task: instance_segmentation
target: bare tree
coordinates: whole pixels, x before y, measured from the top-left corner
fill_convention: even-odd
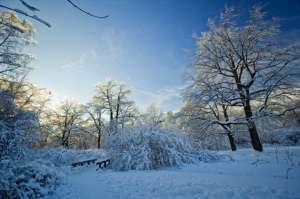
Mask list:
[[[58,137],[59,137],[61,145],[65,147],[70,147],[70,138],[72,134],[73,133],[79,130],[81,130],[81,126],[80,126],[82,121],[81,118],[83,111],[82,113],[81,107],[77,104],[73,102],[69,101],[64,101],[57,109],[53,114],[52,117],[52,123],[54,127],[53,133]]]
[[[224,130],[228,138],[232,152],[236,150],[236,146],[230,121],[230,110],[231,106],[230,102],[231,94],[230,90],[225,89],[219,85],[214,85],[214,79],[210,79],[203,76],[200,81],[193,81],[193,83],[185,89],[184,96],[184,105],[181,111],[182,112],[192,120],[199,120],[203,130],[207,129],[211,126],[218,125]],[[201,76],[206,74],[198,74]]]
[[[236,16],[233,9],[227,7],[221,15],[221,18],[218,24],[209,19],[209,31],[202,34],[197,40],[197,54],[194,66],[194,81],[205,82],[209,81],[214,91],[216,87],[227,93],[231,96],[226,98],[226,103],[231,106],[240,107],[244,113],[244,117],[228,121],[227,124],[239,124],[244,123],[247,127],[250,134],[252,146],[256,150],[263,151],[255,123],[255,118],[267,115],[272,114],[276,107],[284,108],[283,112],[287,111],[296,107],[283,107],[281,101],[285,99],[300,99],[294,97],[297,93],[299,79],[296,70],[299,59],[299,45],[293,45],[283,46],[278,44],[278,36],[279,28],[277,20],[274,19],[270,21],[265,19],[265,14],[260,7],[255,6],[250,10],[249,18],[245,24],[239,25],[235,19]],[[220,104],[218,102],[215,106],[219,108]]]
[[[96,104],[100,105],[105,109],[109,119],[109,129],[110,133],[113,132],[117,132],[120,125],[123,127],[128,118],[132,118],[134,114],[134,103],[128,99],[129,93],[130,95],[130,90],[126,88],[126,86],[125,85],[112,80],[108,80],[98,84],[96,87],[96,93],[94,97],[93,98],[93,102]]]
[[[92,122],[93,126],[95,129],[97,136],[97,148],[100,148],[101,146],[102,137],[104,133],[105,124],[104,117],[105,108],[100,104],[100,105],[94,102],[92,102],[88,104],[85,109],[91,122]]]

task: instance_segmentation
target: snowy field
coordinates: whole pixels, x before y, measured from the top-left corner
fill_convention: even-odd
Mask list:
[[[101,171],[96,171],[96,166],[90,166],[71,169],[66,176],[64,185],[60,186],[54,194],[47,199],[67,198],[68,199],[97,199],[101,198],[110,199],[154,199],[158,198],[165,199],[236,198],[246,199],[249,198],[300,198],[300,147],[269,147],[262,153],[255,152],[250,149],[242,149],[236,152],[217,152],[228,157],[222,160],[206,163],[200,163],[196,165],[187,165],[182,168],[167,168],[158,170],[144,171],[136,171],[118,172],[109,170]]]

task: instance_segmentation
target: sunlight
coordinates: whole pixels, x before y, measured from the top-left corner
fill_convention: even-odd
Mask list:
[[[194,0],[139,0],[106,1],[78,0],[44,1],[22,0],[1,0],[0,8],[0,199],[99,199],[196,199],[205,198],[230,199],[299,198],[300,192],[300,27],[299,21],[300,3],[293,0],[216,1]]]

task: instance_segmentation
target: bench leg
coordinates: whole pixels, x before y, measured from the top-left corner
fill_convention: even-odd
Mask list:
[[[101,162],[96,163],[96,164],[98,167],[96,170],[107,168],[109,164],[110,166],[111,162],[110,160],[106,160]]]

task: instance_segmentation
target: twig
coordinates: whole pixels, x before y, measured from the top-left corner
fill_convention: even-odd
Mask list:
[[[19,0],[22,4],[30,10],[33,11],[41,11],[39,9],[29,4],[23,0]]]
[[[74,7],[84,13],[92,17],[98,18],[101,19],[107,18],[110,16],[108,15],[102,16],[98,16],[91,13],[82,9],[73,2],[71,0],[67,0],[67,2],[68,2]]]

